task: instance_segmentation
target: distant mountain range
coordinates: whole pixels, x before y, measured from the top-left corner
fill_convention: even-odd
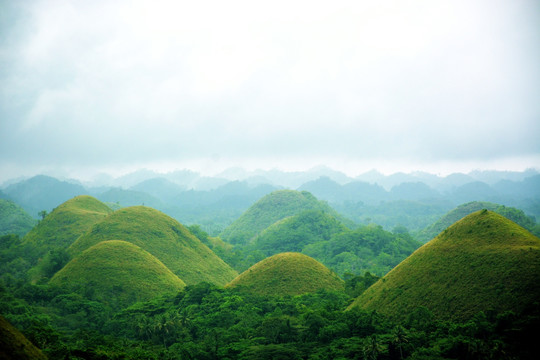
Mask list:
[[[264,196],[278,189],[290,189],[310,192],[319,199],[326,201],[341,214],[358,224],[377,223],[389,230],[397,226],[405,226],[411,231],[418,231],[431,224],[444,214],[459,205],[472,201],[486,201],[522,209],[528,215],[540,218],[540,175],[535,169],[521,172],[497,171],[477,171],[466,174],[457,173],[443,177],[422,172],[387,175],[372,171],[354,178],[325,167],[319,167],[305,172],[294,172],[230,169],[210,178],[189,170],[183,170],[163,174],[148,170],[141,170],[116,178],[104,175],[92,182],[83,182],[76,180],[62,180],[42,175],[19,181],[11,181],[1,189],[0,198],[10,200],[21,207],[36,220],[40,211],[50,211],[60,204],[78,195],[91,195],[115,208],[127,206],[144,205],[153,207],[186,224],[199,224],[212,235],[219,234],[255,202]]]

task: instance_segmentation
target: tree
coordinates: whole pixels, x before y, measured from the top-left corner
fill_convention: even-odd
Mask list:
[[[47,210],[42,210],[38,212],[38,214],[42,219],[43,220],[48,214]]]

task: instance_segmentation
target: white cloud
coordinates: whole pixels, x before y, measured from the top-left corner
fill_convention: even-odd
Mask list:
[[[17,8],[15,21],[4,26],[10,40],[0,42],[1,79],[1,162],[50,162],[65,164],[146,163],[191,163],[219,157],[222,163],[290,160],[296,163],[324,161],[351,163],[359,161],[428,163],[463,161],[491,161],[511,157],[538,159],[540,127],[540,35],[536,29],[540,16],[534,1],[411,1],[341,1],[335,2],[281,1],[263,4],[250,1],[97,1],[93,2],[55,0],[30,2]]]

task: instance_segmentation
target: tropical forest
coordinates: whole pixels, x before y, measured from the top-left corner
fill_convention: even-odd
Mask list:
[[[354,179],[326,168],[310,172],[264,172],[240,179],[208,177],[186,170],[162,174],[143,170],[95,184],[41,175],[7,182],[0,186],[0,359],[93,359],[201,360],[266,359],[290,360],[363,359],[537,359],[540,325],[540,174],[533,170],[519,172],[485,171],[440,176],[423,173],[384,175],[372,172]]]

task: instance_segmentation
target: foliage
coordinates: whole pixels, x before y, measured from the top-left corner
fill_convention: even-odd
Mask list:
[[[318,260],[339,274],[349,273],[356,274],[362,274],[367,271],[382,276],[408,256],[421,245],[406,232],[401,231],[393,233],[384,230],[379,226],[371,225],[361,227],[355,230],[351,230],[335,234],[329,240],[307,245],[302,252]]]
[[[33,228],[37,222],[19,206],[10,200],[0,199],[0,235],[17,234],[15,235],[23,236]]]
[[[239,218],[223,231],[220,236],[225,240],[233,244],[248,244],[262,231],[279,220],[298,214],[305,210],[320,210],[333,215],[339,218],[340,216],[330,207],[325,203],[318,200],[308,192],[304,191],[300,192],[291,190],[279,190],[271,193],[265,196],[254,204]]]

